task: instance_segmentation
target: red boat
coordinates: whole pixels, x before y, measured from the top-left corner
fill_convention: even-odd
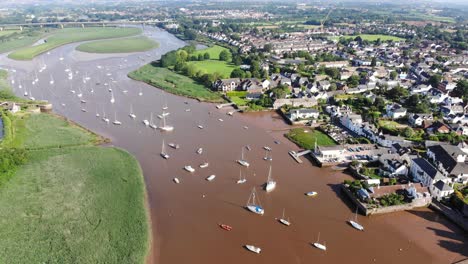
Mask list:
[[[225,230],[227,231],[231,231],[232,229],[232,227],[228,225],[224,224],[220,224],[220,227]]]

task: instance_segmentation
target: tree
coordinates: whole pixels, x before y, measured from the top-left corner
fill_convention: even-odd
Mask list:
[[[272,45],[270,44],[265,44],[263,48],[264,51],[267,52],[271,52],[272,48]]]
[[[468,101],[468,80],[459,80],[457,83],[456,87],[454,89],[451,94],[453,96],[459,97],[464,99],[465,102]]]
[[[175,65],[177,61],[177,57],[176,52],[169,52],[161,57],[160,63],[161,67],[168,67],[173,66]]]
[[[196,32],[193,30],[188,29],[184,31],[184,37],[188,40],[195,40],[197,36]]]
[[[274,88],[271,90],[274,95],[276,99],[285,98],[288,93],[289,95],[289,88],[285,85],[278,85],[278,86]]]
[[[210,58],[210,54],[207,52],[205,52],[203,56],[204,56],[204,60],[209,60]]]
[[[411,138],[414,134],[414,130],[410,127],[406,127],[403,131],[403,135],[407,138]]]
[[[360,80],[359,76],[355,75],[353,75],[349,77],[346,82],[348,86],[348,87],[352,88],[357,86],[358,84],[359,86],[359,80]]]
[[[340,79],[340,71],[336,68],[325,68],[324,70],[325,74],[326,74],[332,78],[335,79]]]
[[[231,56],[230,52],[226,51],[228,50],[225,50],[221,51],[219,55],[219,59],[222,61],[229,61]]]
[[[199,61],[203,61],[204,59],[204,58],[203,54],[199,53],[201,54],[198,54],[197,60]]]
[[[233,78],[245,78],[245,71],[242,70],[238,68],[237,68],[235,69],[234,69],[231,73],[230,77]]]
[[[392,71],[390,74],[390,79],[395,80],[396,79],[398,75],[396,71]]]
[[[435,74],[431,76],[428,81],[431,86],[435,88],[437,88],[440,83],[442,78],[441,75]]]
[[[371,65],[369,66],[374,67],[375,67],[377,63],[377,61],[376,57],[373,57],[371,61]]]

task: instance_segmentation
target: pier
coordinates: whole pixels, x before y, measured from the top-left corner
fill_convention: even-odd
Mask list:
[[[304,162],[299,158],[302,156],[310,153],[312,151],[310,150],[305,150],[300,152],[290,151],[288,152],[291,157],[297,162],[301,164],[302,163]]]
[[[236,104],[234,103],[226,103],[224,104],[220,104],[215,107],[219,109],[220,109],[227,106],[233,106]]]

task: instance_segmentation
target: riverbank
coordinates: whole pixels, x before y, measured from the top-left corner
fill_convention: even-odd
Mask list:
[[[103,138],[61,118],[50,114],[38,114],[18,113],[11,117],[13,134],[11,140],[0,143],[3,149],[17,148],[26,150],[28,161],[16,169],[9,179],[0,186],[0,209],[3,215],[0,225],[0,234],[4,239],[0,242],[0,246],[4,249],[0,254],[0,262],[9,263],[40,263],[48,261],[70,263],[74,262],[93,263],[105,262],[126,263],[144,263],[149,247],[149,222],[145,208],[145,193],[142,172],[137,161],[127,152],[118,148],[100,147],[95,145],[104,142]]]
[[[212,92],[204,86],[185,76],[173,72],[165,68],[155,66],[151,64],[148,64],[128,74],[128,77],[132,78],[132,79],[144,82],[173,94],[199,100],[199,101],[219,103],[224,101],[220,94]]]

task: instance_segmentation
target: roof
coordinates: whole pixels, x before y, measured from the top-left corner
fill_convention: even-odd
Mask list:
[[[440,180],[438,181],[434,184],[434,187],[441,191],[450,191],[454,189],[448,184]]]
[[[457,156],[462,155],[467,155],[459,147],[451,145],[436,145],[428,147],[428,150],[432,152],[436,161],[440,162],[445,169],[451,174],[458,175],[463,173],[468,174],[468,165],[463,162],[457,162]]]
[[[439,171],[426,160],[422,158],[417,158],[412,160],[413,162],[413,163],[417,164],[419,168],[423,170],[429,177],[435,180],[438,179],[443,179],[444,177]]]

